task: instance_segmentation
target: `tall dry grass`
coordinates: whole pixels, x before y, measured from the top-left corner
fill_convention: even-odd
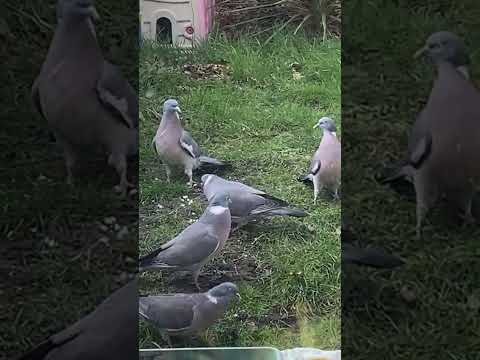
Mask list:
[[[289,25],[295,28],[294,33],[303,30],[308,33],[317,34],[322,33],[324,41],[330,33],[330,35],[339,36],[341,32],[341,0],[217,0],[217,20],[221,30],[226,32],[231,35],[244,31],[259,33],[270,31],[279,27],[283,29]]]

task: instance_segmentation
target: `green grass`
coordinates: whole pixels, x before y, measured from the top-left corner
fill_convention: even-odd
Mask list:
[[[464,38],[472,52],[472,79],[478,79],[480,73],[478,44],[479,34],[473,30],[478,27],[479,6],[476,1],[466,1],[459,4],[443,1],[430,1],[415,5],[400,0],[397,4],[377,1],[368,3],[347,2],[344,11],[343,45],[345,53],[342,69],[343,161],[343,211],[363,232],[362,238],[365,242],[382,246],[406,259],[407,265],[393,272],[355,271],[358,276],[346,278],[343,285],[356,284],[359,289],[370,293],[367,300],[350,309],[342,319],[343,352],[356,359],[477,359],[480,351],[478,293],[480,266],[478,260],[478,241],[480,234],[478,225],[462,228],[448,216],[448,212],[443,206],[437,209],[429,216],[422,242],[415,239],[415,203],[406,200],[388,188],[377,184],[373,176],[384,164],[400,159],[405,152],[408,131],[427,98],[432,85],[434,73],[432,68],[419,61],[413,61],[412,55],[433,31],[451,29]],[[408,303],[403,298],[401,289],[407,285],[415,292],[415,301]]]
[[[195,339],[188,339],[184,346],[193,346],[199,342],[213,346],[244,346],[269,345],[281,348],[304,345],[325,348],[340,347],[340,249],[339,245],[340,203],[332,202],[327,196],[314,207],[312,190],[297,182],[296,178],[308,169],[309,161],[319,142],[320,133],[311,128],[321,116],[332,115],[340,130],[340,42],[334,40],[327,42],[308,40],[300,36],[278,37],[264,47],[255,39],[242,38],[231,42],[220,39],[213,40],[192,52],[146,45],[141,52],[140,70],[141,150],[140,177],[140,253],[144,254],[170,239],[200,215],[206,203],[199,190],[191,191],[186,185],[187,179],[180,175],[170,185],[150,145],[159,123],[153,112],[160,112],[163,101],[168,97],[177,98],[183,111],[182,122],[205,151],[215,157],[231,161],[235,168],[224,175],[264,190],[307,210],[310,216],[302,220],[276,218],[241,230],[230,238],[224,251],[204,269],[201,282],[206,288],[225,280],[231,280],[239,284],[242,300],[230,308],[226,317]],[[141,291],[145,293],[179,292],[186,289],[193,291],[190,274],[183,278],[176,275],[146,274],[142,276]],[[224,62],[230,67],[230,74],[222,79],[207,79],[193,80],[181,70],[183,64],[213,63]],[[142,323],[139,343],[142,348],[163,345],[158,333],[151,327]],[[299,63],[302,78],[294,80],[291,63]]]
[[[46,124],[32,108],[29,95],[32,83],[39,72],[53,34],[55,19],[55,3],[35,0],[26,2],[6,1],[2,4],[6,10],[0,19],[2,35],[1,60],[5,66],[2,77],[0,116],[2,122],[0,164],[0,235],[2,244],[0,248],[0,359],[12,359],[88,314],[109,294],[128,280],[125,275],[136,270],[138,228],[137,200],[122,201],[113,194],[113,186],[119,181],[115,172],[106,166],[104,159],[79,166],[74,189],[66,184],[66,173],[62,153],[49,140]],[[103,21],[97,25],[98,37],[107,57],[122,67],[134,86],[137,73],[135,55],[138,51],[129,41],[136,42],[136,35],[128,37],[137,30],[136,16],[132,24],[125,20],[137,11],[137,5],[129,1],[119,1],[113,7],[105,1],[96,1]],[[101,230],[98,223],[111,216],[116,217],[117,225],[129,228],[129,235],[122,240],[116,239],[116,229]],[[108,49],[118,35],[121,55],[111,56]],[[131,174],[137,173],[134,165]]]

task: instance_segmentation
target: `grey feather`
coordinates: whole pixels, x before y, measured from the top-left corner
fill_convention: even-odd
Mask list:
[[[231,216],[228,206],[229,196],[225,194],[220,194],[211,200],[209,205],[201,217],[197,221],[186,228],[174,238],[161,246],[160,248],[141,258],[139,262],[140,271],[159,270],[181,270],[192,271],[195,284],[199,289],[198,277],[202,267],[222,250],[229,236],[231,225]]]
[[[332,119],[327,117],[322,117],[315,126],[323,129],[323,135],[318,148],[313,156],[307,175],[298,179],[306,183],[312,181],[314,189],[314,203],[316,203],[319,194],[322,189],[326,188],[334,194],[335,198],[339,198],[339,190],[341,183],[341,145],[336,135],[336,128]]]
[[[170,181],[171,167],[178,167],[182,168],[189,179],[189,185],[193,185],[193,172],[199,170],[205,167],[221,169],[231,166],[228,163],[206,156],[199,146],[188,132],[183,129],[180,119],[181,110],[176,99],[170,99],[164,102],[162,118],[153,141],[156,151],[166,168],[167,174],[167,181]]]
[[[19,358],[17,360],[80,360],[87,359],[104,360],[113,359],[125,360],[138,357],[138,340],[137,336],[138,316],[134,310],[138,302],[138,285],[136,279],[129,283],[112,294],[105,300],[91,313],[74,324],[50,338]]]
[[[138,102],[136,94],[117,68],[105,60],[96,38],[92,17],[95,12],[92,0],[63,0],[57,9],[61,15],[48,53],[39,75],[31,90],[40,113],[44,116],[58,141],[64,148],[67,170],[67,180],[71,183],[74,166],[79,158],[93,151],[108,153],[108,163],[115,168],[120,178],[120,182],[117,188],[124,196],[129,185],[127,178],[127,156],[138,154]]]
[[[170,294],[142,297],[139,298],[139,313],[142,318],[156,326],[161,331],[169,335],[185,335],[204,330],[210,326],[224,315],[231,301],[238,293],[238,289],[236,285],[231,283],[222,283],[205,293],[187,294]]]
[[[346,223],[347,219],[343,218],[342,223],[341,241],[342,245],[342,263],[347,264],[353,264],[370,267],[391,269],[403,265],[405,261],[394,255],[388,254],[383,250],[379,248],[366,248],[353,245],[356,240],[355,236]]]
[[[229,195],[231,199],[230,210],[232,217],[232,221],[236,224],[236,229],[252,221],[265,217],[282,216],[304,217],[308,215],[303,210],[293,207],[285,201],[270,195],[262,191],[236,181],[229,181],[213,174],[206,174],[202,176],[204,196],[209,200],[218,194],[225,193]]]
[[[437,69],[437,75],[427,103],[414,125],[409,143],[409,155],[411,159],[420,158],[422,163],[413,171],[413,181],[416,192],[417,214],[417,236],[420,237],[423,221],[429,211],[442,197],[456,207],[461,208],[466,219],[472,219],[472,202],[476,192],[480,189],[480,164],[477,157],[480,152],[480,143],[478,139],[480,135],[480,106],[480,93],[468,79],[466,67],[469,63],[469,57],[463,42],[456,35],[446,32],[433,33],[427,40],[426,44],[417,54],[424,54]]]

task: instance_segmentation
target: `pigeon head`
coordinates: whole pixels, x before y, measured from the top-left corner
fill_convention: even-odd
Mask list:
[[[327,117],[322,117],[314,127],[315,128],[321,128],[330,132],[335,133],[337,129],[336,128],[335,124],[331,118]]]
[[[181,114],[181,111],[177,100],[173,99],[169,99],[164,102],[163,108],[163,112],[166,113],[177,113]]]
[[[415,53],[414,57],[417,58],[423,55],[431,62],[435,64],[442,62],[446,62],[450,63],[456,67],[465,66],[469,65],[470,60],[468,52],[462,39],[453,33],[444,31],[434,33],[428,37],[424,46]]]
[[[225,193],[219,193],[214,196],[211,199],[209,203],[210,203],[210,207],[215,207],[228,208],[232,201],[229,195]]]
[[[99,15],[96,9],[94,4],[94,0],[59,0],[57,4],[57,19],[60,20],[63,18],[78,19],[92,18],[95,20],[99,20]]]
[[[234,296],[239,296],[238,289],[238,287],[234,284],[229,282],[225,282],[221,284],[214,287],[208,291],[208,295],[209,295],[215,298],[223,298],[221,297],[231,298]]]

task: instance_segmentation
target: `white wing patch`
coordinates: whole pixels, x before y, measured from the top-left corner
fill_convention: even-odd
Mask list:
[[[320,164],[317,160],[313,165],[313,166],[310,172],[313,175],[315,175],[318,171],[320,168]]]
[[[185,143],[186,142],[181,142],[181,146],[186,150],[187,150],[189,154],[193,157],[195,157],[193,150],[193,146]]]
[[[218,302],[218,300],[213,296],[209,294],[206,295],[209,301],[215,304],[219,303]]]
[[[207,186],[209,182],[213,179],[213,176],[212,175],[208,175],[206,180],[204,184],[204,186]]]
[[[222,214],[227,211],[228,208],[221,206],[213,206],[209,208],[209,212],[213,214],[214,215],[218,215]]]

